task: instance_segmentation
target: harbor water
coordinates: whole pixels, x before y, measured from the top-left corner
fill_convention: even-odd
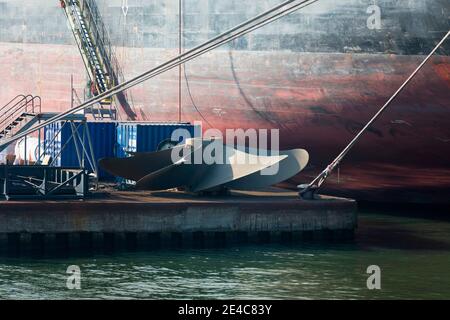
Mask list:
[[[61,258],[49,257],[32,258],[28,257],[0,257],[0,299],[9,299],[179,299],[450,299],[450,222],[446,221],[371,213],[360,214],[359,227],[354,241],[340,244],[314,243],[295,245],[249,245],[214,249],[164,250],[145,252],[119,252],[108,255],[93,255],[83,254]],[[366,272],[370,265],[380,266],[381,275],[381,290],[369,290],[366,283],[369,276]],[[68,275],[66,271],[69,265],[79,265],[81,289],[69,290],[66,285]]]

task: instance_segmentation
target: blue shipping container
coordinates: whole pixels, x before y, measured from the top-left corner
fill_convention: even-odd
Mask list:
[[[117,124],[117,131],[116,135],[117,139],[116,152],[117,157],[127,157],[129,152],[151,152],[156,151],[161,142],[170,140],[174,131],[178,129],[186,129],[190,137],[200,137],[201,133],[201,129],[200,125],[185,124],[181,123],[143,123],[123,122]]]
[[[55,165],[67,167],[79,167],[79,163],[76,146],[72,137],[72,130],[69,122],[63,126],[64,122],[57,122],[45,127],[44,132],[45,138],[46,154],[50,155],[52,159],[56,159]],[[116,141],[116,123],[112,122],[88,122],[87,124],[92,144],[95,161],[98,169],[99,179],[104,181],[113,180],[114,177],[101,169],[98,165],[99,159],[107,157],[115,157],[114,153]],[[81,122],[75,122],[74,125],[78,128],[78,132],[81,139],[83,138],[83,126],[79,126]],[[92,170],[92,165],[85,159],[85,165],[88,170]],[[81,154],[83,149],[80,140],[77,145]],[[90,154],[88,141],[86,136],[85,145],[89,154]],[[65,145],[66,146],[61,154],[61,148]],[[55,140],[53,137],[60,131]]]

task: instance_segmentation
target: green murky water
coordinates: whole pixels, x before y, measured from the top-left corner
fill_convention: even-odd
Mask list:
[[[330,244],[285,246],[280,245],[248,246],[218,249],[179,251],[162,251],[139,253],[124,253],[105,256],[78,257],[58,259],[0,258],[0,299],[99,299],[116,298],[120,299],[139,298],[164,299],[246,299],[314,299],[319,298],[330,299],[420,299],[450,299],[450,223],[423,219],[362,214],[360,218],[360,226],[354,243],[337,245]],[[78,265],[81,269],[81,290],[69,290],[66,286],[66,270],[69,265]],[[369,265],[378,265],[381,269],[381,290],[368,290],[366,286],[367,275],[366,270]]]

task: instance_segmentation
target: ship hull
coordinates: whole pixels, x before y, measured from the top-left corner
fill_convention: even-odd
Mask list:
[[[313,5],[187,63],[181,73],[181,103],[179,99],[179,70],[172,70],[131,89],[127,93],[139,120],[177,121],[180,107],[182,121],[202,121],[204,129],[279,129],[281,149],[304,148],[310,153],[310,164],[304,172],[289,183],[288,188],[309,181],[328,165],[406,79],[450,28],[450,8],[447,0],[415,0],[403,1],[381,0],[349,0],[343,1],[321,0]],[[347,156],[336,173],[326,183],[323,192],[370,201],[393,202],[450,202],[450,44],[448,40]],[[82,61],[58,1],[51,0],[41,1],[38,10],[34,2],[12,1],[1,3],[0,38],[1,77],[0,100],[6,102],[19,93],[42,95],[44,111],[63,111],[72,106],[70,76],[81,99],[86,86],[86,75]],[[178,1],[148,1],[136,0],[123,9],[121,2],[98,2],[125,76],[129,79],[178,55]],[[190,48],[269,8],[274,1],[232,2],[225,0],[183,0],[182,47]],[[16,19],[26,15],[26,20]],[[43,16],[55,18],[42,20]]]
[[[380,54],[319,54],[311,53],[235,52],[218,50],[207,57],[207,65],[201,58],[185,66],[186,77],[182,80],[182,121],[202,121],[204,130],[214,128],[224,131],[228,129],[279,129],[281,149],[304,148],[311,154],[310,164],[305,172],[292,180],[289,186],[310,181],[317,174],[338,154],[421,61],[424,56],[407,56]],[[450,86],[450,58],[446,56],[435,56],[356,146],[327,183],[324,192],[370,201],[403,202],[448,202],[450,191],[450,120],[449,116]],[[6,77],[18,68],[16,62],[29,58],[28,65],[43,68],[31,70],[37,77],[16,74],[22,80],[14,86],[3,86],[1,94],[6,97],[27,87],[30,92],[45,91],[44,110],[65,110],[70,103],[69,76],[73,73],[80,92],[85,81],[78,71],[82,66],[78,58],[76,49],[70,46],[17,45],[3,44],[0,48],[5,63],[2,76]],[[173,71],[130,90],[137,113],[141,119],[159,121],[176,121],[178,114],[178,71]],[[153,49],[143,50],[123,48],[125,66],[134,74],[167,58],[173,52]],[[67,69],[61,70],[60,65],[65,65]]]

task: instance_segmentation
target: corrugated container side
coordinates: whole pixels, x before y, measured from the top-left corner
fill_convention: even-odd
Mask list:
[[[95,162],[98,169],[99,179],[105,181],[114,179],[114,177],[100,168],[98,164],[99,159],[107,157],[115,157],[114,150],[116,139],[116,124],[111,122],[88,122],[88,128],[91,139]],[[58,154],[63,146],[67,143],[66,147],[58,158],[55,164],[59,166],[70,167],[78,167],[79,163],[76,146],[72,136],[72,132],[69,122],[62,129],[55,143],[50,148],[48,154],[55,158]],[[45,137],[46,141],[50,142],[54,135],[61,127],[62,123],[60,122],[45,127]],[[83,139],[83,125],[78,128],[78,133],[81,139]],[[85,165],[88,170],[94,170],[86,158]],[[85,146],[90,155],[89,145],[87,137],[85,137]],[[77,147],[82,155],[82,145],[78,138]],[[80,123],[75,123],[75,126],[78,127]]]
[[[117,133],[116,134],[117,139],[116,148],[116,156],[120,158],[126,157],[128,152],[137,152],[137,125],[130,123],[119,123],[116,129]]]
[[[118,123],[116,138],[117,136],[116,153],[117,157],[127,157],[129,152],[151,152],[156,151],[160,143],[171,138],[174,131],[178,129],[186,129],[189,133],[191,137],[200,136],[201,132],[201,127],[197,125],[197,130],[195,130],[196,126],[189,124],[165,123],[127,123]],[[134,182],[118,177],[117,182],[122,185],[134,184]]]
[[[127,157],[129,152],[149,152],[156,151],[160,143],[171,138],[173,132],[177,129],[185,129],[189,131],[191,137],[197,136],[201,133],[201,128],[195,132],[195,126],[190,124],[158,123],[130,123],[119,123],[117,126],[117,138],[116,153],[117,157]]]
[[[107,157],[127,157],[129,152],[149,152],[156,151],[160,143],[171,138],[172,134],[175,130],[180,128],[188,130],[191,137],[198,136],[201,132],[201,128],[195,131],[195,126],[190,124],[162,123],[137,123],[127,122],[123,123],[105,122],[88,122],[88,127],[92,142],[95,160],[99,171],[99,179],[105,181],[114,180],[114,177],[101,169],[98,165],[99,159]],[[44,132],[47,149],[46,154],[50,155],[56,160],[54,165],[68,167],[79,167],[79,162],[70,124],[68,123],[62,127],[63,122],[59,122],[46,126]],[[48,145],[61,127],[63,128],[52,144]],[[79,137],[83,137],[83,126],[78,128]],[[84,163],[87,169],[92,170],[87,158]],[[79,141],[77,145],[80,152],[82,152],[82,147]],[[64,145],[66,145],[61,155],[57,156]],[[86,136],[86,148],[89,148]],[[76,127],[81,123],[75,123]]]
[[[55,136],[59,131],[62,125],[61,122],[57,122],[51,124],[44,127],[44,144],[45,155],[49,155],[52,159],[56,159],[54,163],[55,166],[61,166],[61,156],[58,156],[60,152],[61,148],[61,132],[55,138]]]
[[[115,157],[116,130],[116,123],[111,122],[101,123],[96,123],[92,122],[88,123],[88,127],[92,143],[93,149],[96,165],[98,169],[99,179],[105,181],[114,180],[114,176],[101,169],[99,165],[99,160],[103,158],[111,157]]]
[[[138,152],[147,152],[156,151],[160,143],[171,138],[173,132],[178,129],[185,129],[189,131],[191,137],[194,137],[194,125],[176,124],[157,124],[155,125],[138,125],[137,130],[137,148]]]

